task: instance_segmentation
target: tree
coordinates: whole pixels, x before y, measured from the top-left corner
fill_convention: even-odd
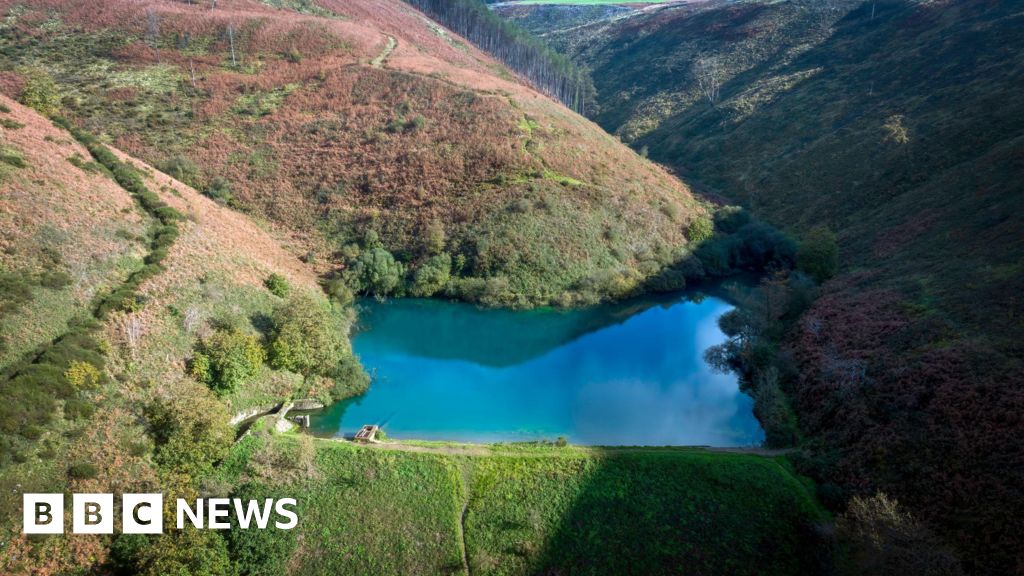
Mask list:
[[[446,234],[443,224],[437,220],[433,220],[427,225],[424,236],[424,251],[429,255],[438,255],[444,250],[446,241]]]
[[[413,285],[410,292],[413,296],[422,297],[429,297],[445,288],[450,279],[451,267],[451,256],[446,253],[431,257],[415,271]]]
[[[395,260],[392,254],[382,247],[364,250],[358,257],[348,273],[350,284],[356,292],[372,295],[379,298],[387,296],[395,292],[401,286],[405,273],[405,268],[403,264]]]
[[[207,385],[220,395],[234,391],[240,383],[257,375],[266,357],[265,351],[256,336],[234,328],[227,330],[219,330],[204,341],[192,361],[190,372],[195,379]]]
[[[850,573],[867,576],[897,574],[928,576],[957,576],[963,573],[958,561],[927,528],[901,507],[897,501],[882,493],[869,497],[855,497],[850,501],[847,511],[839,517],[836,525],[838,539],[852,561],[848,569]]]
[[[139,552],[138,566],[135,573],[145,576],[188,576],[198,574],[210,576],[232,576],[236,573],[228,553],[227,541],[215,531],[199,530],[189,525],[184,530],[158,535],[150,546],[142,548]],[[250,532],[277,532],[273,531],[251,530]]]
[[[183,474],[194,481],[210,470],[214,462],[226,456],[234,437],[234,431],[228,423],[230,417],[225,406],[204,389],[194,384],[185,383],[176,390],[177,396],[156,400],[146,407],[144,411],[149,432],[154,441],[154,460],[161,466],[170,471]]]
[[[316,298],[305,292],[300,292],[291,297],[273,312],[270,339],[271,365],[276,368],[290,370],[307,376],[314,375],[330,376],[350,353],[346,339],[348,330],[343,320],[331,308],[330,304],[321,298]]]
[[[698,86],[699,91],[709,102],[714,107],[719,99],[719,93],[723,78],[723,70],[719,56],[709,55],[701,55],[694,61],[693,68],[693,74]]]
[[[797,254],[797,264],[799,269],[806,273],[819,283],[823,282],[834,276],[838,268],[839,262],[838,246],[835,235],[827,226],[822,225],[814,228],[808,233],[800,244]]]
[[[22,73],[26,78],[20,98],[21,103],[37,111],[45,117],[56,113],[60,105],[60,96],[57,85],[47,72],[41,69],[31,69]]]

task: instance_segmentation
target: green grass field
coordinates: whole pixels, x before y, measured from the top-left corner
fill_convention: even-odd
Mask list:
[[[814,561],[809,530],[826,517],[813,498],[811,488],[792,473],[784,459],[682,448],[618,449],[524,445],[481,446],[409,442],[387,448],[359,446],[343,442],[301,439],[295,435],[256,435],[240,442],[221,473],[247,497],[290,496],[299,499],[300,519],[294,545],[273,561],[260,556],[260,564],[308,574],[463,574],[488,574],[675,574],[684,566],[693,574],[806,574]],[[315,451],[312,467],[303,464],[302,450]],[[279,463],[269,472],[266,462]]]

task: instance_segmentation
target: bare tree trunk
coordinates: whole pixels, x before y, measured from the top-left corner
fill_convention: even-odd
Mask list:
[[[194,64],[193,60],[190,57],[190,73],[191,83],[194,89],[196,88],[196,80]]]
[[[716,56],[702,56],[698,57],[693,66],[695,78],[697,82],[699,91],[709,102],[714,108],[719,98],[720,89],[722,82],[722,69],[720,59]]]
[[[229,24],[227,30],[229,38],[232,62],[232,67],[237,67],[237,63],[235,50],[234,37],[234,26],[231,24]]]

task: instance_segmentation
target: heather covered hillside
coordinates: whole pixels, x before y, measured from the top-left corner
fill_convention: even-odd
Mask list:
[[[752,1],[673,6],[547,34],[547,39],[593,71],[599,107],[594,120],[636,148],[797,236],[824,224],[837,234],[841,272],[785,338],[779,368],[810,450],[805,465],[820,480],[827,496],[840,508],[850,495],[882,489],[898,496],[940,531],[974,573],[1006,573],[1021,567],[1024,457],[1021,446],[1022,366],[1020,294],[1024,286],[1024,191],[1024,103],[1019,94],[1024,78],[1024,16],[1016,2],[868,2]],[[534,14],[530,21],[535,28],[544,18]]]
[[[3,573],[50,574],[109,562],[110,536],[31,539],[21,533],[21,492],[163,492],[185,496],[196,493],[213,464],[225,454],[234,436],[229,414],[303,395],[331,400],[363,391],[367,381],[347,342],[349,311],[329,304],[311,269],[279,245],[278,240],[245,217],[79,131],[68,131],[9,99],[0,97],[4,158],[0,218],[3,234],[3,306],[0,318],[7,341],[0,390],[4,400],[0,413],[0,523]],[[331,337],[317,340],[319,364],[296,362],[297,352],[329,329]],[[190,533],[190,554],[223,543]]]
[[[48,0],[28,3],[5,2],[0,41],[0,88],[15,98],[38,98],[47,112],[58,112],[79,126],[227,205],[278,225],[292,237],[295,251],[322,273],[336,275],[355,293],[441,295],[505,305],[585,303],[636,292],[647,278],[687,255],[686,228],[706,211],[679,182],[564,106],[536,91],[493,59],[399,0],[296,2],[220,1],[213,9],[206,3]]]

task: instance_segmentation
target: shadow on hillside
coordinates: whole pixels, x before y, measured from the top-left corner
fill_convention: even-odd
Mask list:
[[[614,574],[618,575],[701,574],[716,575],[817,574],[826,571],[827,548],[815,527],[823,520],[806,487],[775,459],[760,456],[691,450],[650,448],[646,449],[608,449],[597,459],[536,458],[509,478],[498,474],[477,483],[476,489],[484,491],[471,502],[467,526],[469,558],[474,572],[495,565],[513,569],[511,573],[536,574]]]

